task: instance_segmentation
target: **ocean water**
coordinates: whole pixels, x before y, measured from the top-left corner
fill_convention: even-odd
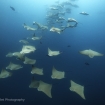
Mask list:
[[[50,29],[52,26],[60,28],[57,24],[52,25],[48,25],[48,29],[43,31],[41,30],[32,31],[26,30],[23,26],[24,23],[29,26],[34,28],[37,26],[33,25],[33,20],[43,25],[47,25],[46,15],[47,15],[51,5],[56,4],[56,0],[0,0],[0,69],[5,68],[9,65],[10,62],[20,64],[24,67],[21,69],[12,71],[8,70],[6,71],[12,72],[12,76],[7,78],[0,78],[0,105],[5,105],[9,104],[14,105],[14,104],[19,105],[74,105],[105,105],[105,56],[97,56],[90,58],[87,56],[80,54],[79,51],[91,49],[100,53],[105,54],[105,26],[104,22],[105,16],[105,5],[104,7],[105,1],[103,0],[68,0],[73,4],[79,5],[78,7],[74,7],[70,5],[65,4],[65,8],[70,8],[71,12],[61,16],[66,18],[72,18],[76,19],[78,23],[77,27],[65,29],[61,34],[55,32],[51,32]],[[23,44],[18,41],[24,39],[28,37],[32,37],[34,33],[38,36],[42,36],[42,39],[39,41],[28,40],[31,46],[35,46],[37,50],[33,53],[27,54],[28,57],[36,60],[35,66],[43,68],[44,75],[42,76],[35,74],[31,74],[32,67],[28,64],[24,64],[22,61],[18,60],[14,57],[5,57],[10,52],[16,52],[21,51]],[[52,85],[51,93],[53,98],[49,98],[45,93],[41,92],[34,88],[29,88],[33,75],[34,75],[35,79],[40,80]],[[71,80],[83,86],[84,86],[84,94],[86,99],[81,98],[76,92],[70,91],[69,87],[71,86],[70,81]],[[65,72],[65,78],[59,80],[51,78],[52,70],[53,65],[57,69]],[[51,57],[46,56],[48,53],[48,46],[52,50],[58,50],[62,52],[60,55]],[[83,11],[89,13],[89,15],[84,15],[78,14]],[[59,0],[60,3],[67,1],[67,0]],[[11,6],[16,9],[13,11],[10,7]],[[22,100],[14,100],[17,99],[24,99],[24,103]],[[14,99],[11,101],[5,99],[7,99]],[[62,12],[64,9],[59,10]],[[84,64],[88,63],[89,65]],[[70,45],[70,47],[67,46]]]

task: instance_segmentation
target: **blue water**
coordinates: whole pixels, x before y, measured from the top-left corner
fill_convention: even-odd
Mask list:
[[[91,49],[99,52],[103,54],[105,53],[105,20],[104,22],[105,16],[105,5],[104,7],[105,1],[103,0],[77,0],[71,3],[77,4],[80,8],[71,7],[71,13],[66,15],[66,18],[72,18],[77,19],[78,23],[77,27],[67,29],[60,35],[56,33],[50,32],[50,27],[48,30],[41,33],[37,33],[40,37],[42,34],[43,38],[41,39],[42,45],[38,42],[30,41],[31,45],[33,45],[38,49],[34,53],[30,54],[30,58],[36,59],[37,63],[35,65],[41,68],[44,68],[44,75],[42,76],[35,75],[36,80],[41,80],[47,83],[52,84],[52,99],[51,99],[43,93],[36,90],[38,89],[32,89],[28,87],[31,81],[32,75],[30,72],[31,70],[31,65],[25,65],[20,61],[15,59],[14,57],[10,58],[5,57],[8,52],[13,52],[20,51],[23,45],[18,41],[27,37],[31,37],[34,32],[25,30],[22,25],[25,23],[30,26],[35,27],[31,24],[35,21],[42,24],[46,24],[46,19],[45,19],[47,12],[46,5],[49,6],[55,3],[56,0],[0,0],[0,69],[4,68],[8,65],[10,61],[16,63],[23,65],[22,69],[16,71],[12,71],[13,74],[10,78],[0,79],[0,99],[10,98],[15,99],[19,99],[21,98],[26,100],[23,102],[16,102],[0,101],[0,105],[5,105],[9,104],[14,105],[14,104],[19,105],[73,105],[105,105],[105,56],[99,57],[90,58],[87,56],[82,55],[77,52],[87,49]],[[82,99],[79,95],[69,90],[70,84],[70,80],[72,80],[79,84],[83,85],[85,89],[84,92],[86,100]],[[51,71],[53,66],[60,70],[65,71],[65,79],[59,80],[51,80]],[[54,57],[50,57],[46,56],[48,47],[53,49],[62,51],[63,53],[58,56]],[[85,11],[90,14],[86,16],[78,14],[83,11]],[[12,11],[9,6],[13,6],[17,11]],[[91,65],[85,65],[85,62],[87,62]],[[63,3],[63,0],[59,1]],[[67,47],[69,45],[72,47]]]

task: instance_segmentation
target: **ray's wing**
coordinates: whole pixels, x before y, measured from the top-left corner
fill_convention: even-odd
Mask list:
[[[48,47],[48,55],[51,56],[52,56],[52,52]]]
[[[60,71],[56,70],[53,66],[51,78],[54,79],[63,79],[65,76],[65,72]]]
[[[75,92],[79,95],[84,99],[85,99],[84,92],[84,86],[82,86],[76,83],[71,80],[70,83],[71,81],[71,87],[69,88],[70,90]]]
[[[32,69],[31,74],[34,74],[43,75],[43,68],[39,68],[32,66]]]
[[[31,59],[25,56],[25,59],[24,64],[35,64],[36,62],[36,60]]]
[[[38,88],[39,86],[39,81],[35,80],[34,76],[33,75],[31,82],[29,86],[29,88]]]
[[[89,55],[89,50],[82,50],[84,51],[79,51],[79,53],[85,55]]]
[[[91,50],[91,52],[92,52],[94,56],[102,56],[105,55],[98,52]]]
[[[7,71],[4,69],[3,68],[0,74],[0,78],[6,78],[11,76],[12,74],[12,73]]]
[[[52,98],[51,92],[52,86],[51,84],[46,83],[42,81],[41,80],[38,88],[38,91],[42,91],[44,93],[49,97]]]
[[[12,57],[13,56],[13,52],[12,54],[11,52],[7,54],[6,57]]]

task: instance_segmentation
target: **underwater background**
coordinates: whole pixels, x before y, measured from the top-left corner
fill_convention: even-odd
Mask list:
[[[25,23],[30,26],[34,27],[33,25],[33,21],[46,25],[46,21],[47,7],[53,5],[57,0],[0,0],[0,69],[4,68],[11,62],[22,64],[23,68],[16,71],[12,71],[12,76],[4,79],[0,78],[0,100],[0,105],[6,105],[8,104],[15,105],[56,105],[105,105],[105,56],[99,57],[90,58],[86,56],[79,54],[79,51],[87,49],[91,49],[99,52],[105,55],[105,20],[104,22],[105,16],[105,5],[104,7],[105,1],[103,0],[71,0],[71,3],[77,4],[79,8],[70,6],[72,12],[62,17],[68,18],[72,18],[77,19],[78,23],[77,27],[72,28],[68,28],[60,34],[54,33],[49,31],[50,29],[43,31],[29,31],[23,28],[23,24]],[[28,55],[31,58],[36,59],[36,63],[35,65],[44,69],[44,75],[40,76],[35,74],[34,75],[37,80],[41,80],[47,83],[52,84],[52,88],[51,92],[52,94],[52,98],[50,98],[42,92],[40,92],[33,88],[28,88],[32,78],[31,69],[32,69],[31,65],[26,65],[22,62],[13,57],[6,57],[6,54],[10,52],[20,51],[23,45],[22,43],[19,43],[19,40],[28,37],[32,37],[33,33],[37,33],[37,37],[42,35],[41,43],[40,45],[40,41],[29,41],[31,45],[35,46],[37,50],[35,52]],[[86,100],[82,99],[78,94],[69,90],[70,84],[70,80],[72,80],[79,84],[84,85],[84,93]],[[52,68],[53,66],[57,68],[62,71],[65,71],[65,78],[60,80],[54,80],[51,78]],[[62,52],[59,56],[51,57],[46,56],[48,52],[48,47],[49,47],[55,50],[59,50]],[[17,102],[1,101],[6,98],[19,99],[25,99],[25,102]],[[90,15],[85,16],[78,13],[85,11]],[[10,6],[14,7],[15,11],[11,10]],[[67,0],[58,0],[61,2],[65,1]],[[87,62],[89,65],[84,64]],[[67,46],[70,45],[70,47]]]

